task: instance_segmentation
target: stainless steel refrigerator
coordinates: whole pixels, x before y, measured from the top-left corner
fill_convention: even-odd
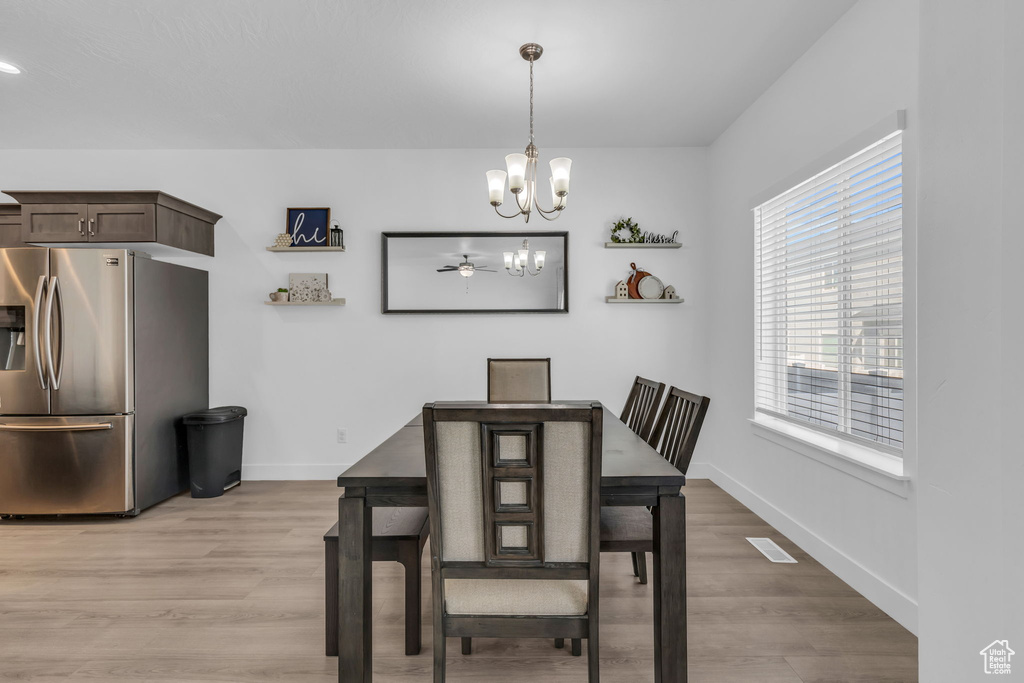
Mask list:
[[[117,249],[0,248],[0,515],[133,514],[188,488],[187,456],[179,420],[183,414],[208,407],[208,272],[153,260],[143,253]]]

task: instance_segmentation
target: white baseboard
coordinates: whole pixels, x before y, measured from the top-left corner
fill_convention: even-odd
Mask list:
[[[333,464],[243,464],[242,471],[242,479],[251,481],[270,480],[334,480],[352,464],[350,463],[335,463]]]
[[[907,629],[914,634],[918,634],[918,607],[917,602],[800,524],[729,475],[709,463],[690,463],[687,474],[688,479],[709,479],[771,525],[799,547]]]

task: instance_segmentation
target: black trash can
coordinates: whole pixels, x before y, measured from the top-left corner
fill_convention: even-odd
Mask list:
[[[248,414],[246,408],[238,406],[222,406],[188,414],[183,417],[183,422],[186,427],[191,491],[192,498],[208,498],[222,496],[224,491],[240,483],[241,476],[244,417]]]

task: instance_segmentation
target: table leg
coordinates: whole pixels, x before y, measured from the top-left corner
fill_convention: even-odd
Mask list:
[[[653,510],[654,551],[653,556],[655,674],[655,683],[687,683],[686,574],[685,521],[685,498],[678,494],[659,495],[659,503]]]
[[[372,508],[366,506],[364,497],[339,498],[338,557],[338,656],[339,681],[347,683],[369,683],[372,679]]]

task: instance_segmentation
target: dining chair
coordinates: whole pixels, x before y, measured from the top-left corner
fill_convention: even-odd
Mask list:
[[[527,406],[435,403],[424,406],[423,415],[429,518],[433,608],[434,683],[445,681],[447,637],[472,637],[587,639],[589,682],[599,682],[599,524],[603,410],[599,403],[553,404]]]
[[[488,358],[488,385],[487,394],[489,403],[545,403],[551,401],[550,358],[516,359],[508,359]]]
[[[421,648],[421,557],[429,531],[426,507],[373,507],[371,553],[372,561],[394,561],[403,565],[405,574],[405,655],[419,655]],[[338,522],[324,536],[326,565],[325,584],[326,656],[338,656],[339,603],[338,548]]]
[[[647,441],[652,433],[659,406],[665,389],[665,384],[657,382],[636,376],[628,396],[620,418],[632,431]]]
[[[711,399],[671,387],[649,442],[654,447],[671,463],[684,474],[687,470]],[[645,507],[606,507],[601,509],[601,552],[631,552],[634,574],[642,585],[648,583],[646,553],[653,552],[653,522],[651,512]]]

